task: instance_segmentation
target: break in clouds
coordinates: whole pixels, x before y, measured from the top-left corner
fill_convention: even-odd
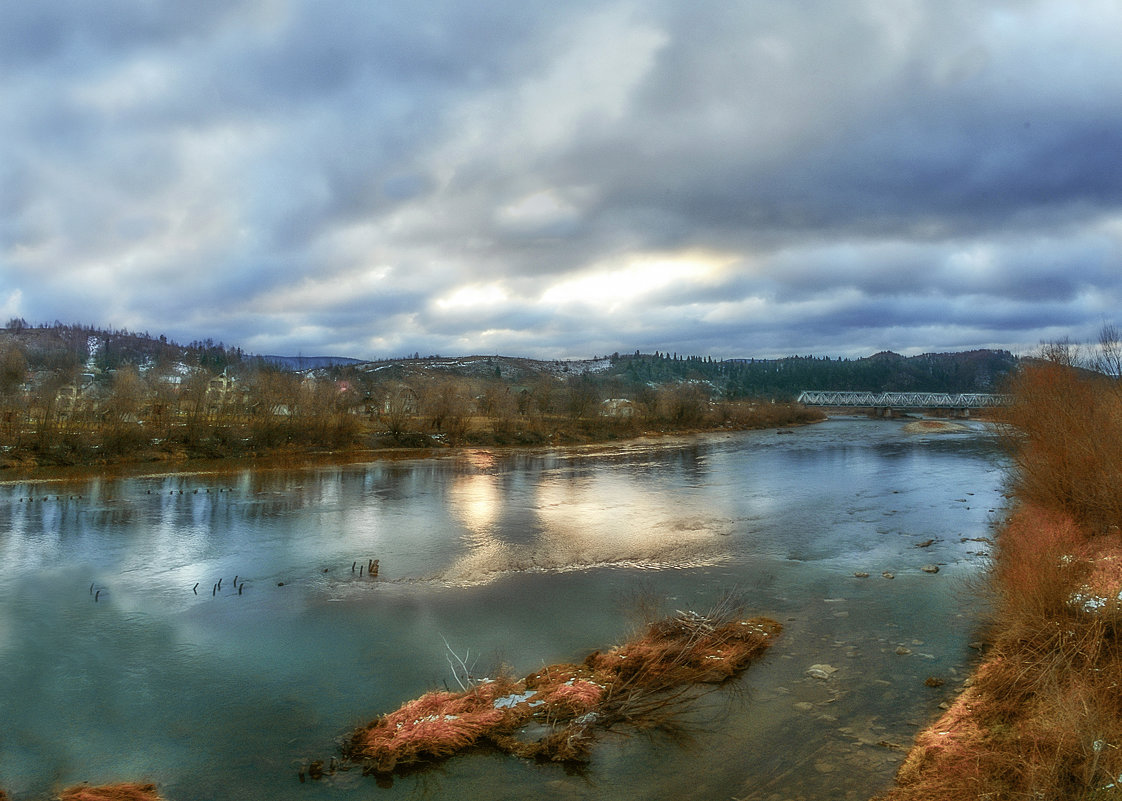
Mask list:
[[[384,357],[413,353],[496,353],[550,357],[655,349],[720,357],[939,351],[989,346],[1024,352],[1045,338],[1089,338],[1122,304],[1122,51],[1116,46],[1122,7],[1113,2],[927,0],[822,2],[427,2],[264,0],[153,4],[127,0],[45,0],[0,5],[0,315],[37,322],[85,322],[190,340],[209,337],[256,352]]]

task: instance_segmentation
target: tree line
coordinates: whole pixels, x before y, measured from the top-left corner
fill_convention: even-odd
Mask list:
[[[818,414],[787,404],[724,397],[714,383],[698,376],[671,376],[662,381],[638,380],[624,370],[562,375],[530,371],[504,377],[499,366],[472,374],[435,370],[431,361],[415,360],[382,370],[362,362],[297,373],[210,340],[182,345],[127,331],[107,331],[79,325],[30,326],[14,320],[0,334],[0,448],[3,464],[79,464],[121,460],[241,456],[291,449],[343,449],[367,447],[429,447],[464,444],[539,444],[595,441],[636,435],[645,431],[780,425],[814,418]]]

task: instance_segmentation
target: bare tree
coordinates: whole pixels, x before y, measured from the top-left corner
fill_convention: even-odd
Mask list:
[[[1122,381],[1122,334],[1113,323],[1104,323],[1100,331],[1096,350],[1092,358],[1092,365],[1095,370],[1117,381]]]
[[[428,383],[422,396],[423,413],[428,419],[433,430],[444,433],[453,444],[459,441],[466,432],[473,409],[473,404],[467,385],[463,381],[448,377]]]
[[[407,430],[409,421],[417,412],[418,402],[417,395],[414,389],[406,384],[388,389],[386,393],[380,416],[388,431],[395,440],[399,440]]]
[[[594,381],[587,376],[580,376],[566,382],[565,406],[570,418],[574,420],[588,418],[599,413],[601,397],[599,389]]]
[[[129,364],[118,369],[113,377],[112,388],[107,402],[106,415],[106,420],[117,425],[126,422],[134,422],[147,398],[147,390],[137,370],[133,365]]]
[[[1039,348],[1038,355],[1042,360],[1066,367],[1077,367],[1082,365],[1083,361],[1082,349],[1079,344],[1071,341],[1067,336],[1061,339],[1041,343]]]
[[[708,409],[710,395],[697,384],[689,383],[661,387],[658,393],[658,402],[659,416],[671,424],[686,426],[700,423]]]
[[[511,391],[509,387],[497,383],[490,388],[491,392],[485,393],[487,414],[491,421],[492,431],[498,436],[508,436],[515,432],[515,422],[519,416],[519,408],[518,399]]]
[[[26,416],[26,405],[23,398],[22,387],[27,378],[27,362],[23,352],[17,345],[13,345],[0,354],[0,420],[5,438],[10,442],[17,442]]]

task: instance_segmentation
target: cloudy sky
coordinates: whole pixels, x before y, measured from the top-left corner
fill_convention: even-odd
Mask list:
[[[905,354],[998,346],[1025,353],[1043,340],[1093,337],[1104,321],[1122,323],[1122,8],[1118,0],[689,0],[472,0],[33,0],[0,0],[0,316],[125,328],[184,341],[209,337],[259,353],[365,356],[487,353],[559,358],[653,349],[712,356],[865,355],[888,348]]]

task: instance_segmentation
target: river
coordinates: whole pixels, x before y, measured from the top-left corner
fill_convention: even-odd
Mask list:
[[[0,482],[0,786],[15,800],[46,798],[69,784],[148,779],[171,801],[222,799],[864,799],[887,786],[913,737],[968,676],[984,605],[978,593],[991,521],[1002,513],[1004,458],[992,433],[978,422],[951,433],[909,433],[903,421],[839,418],[809,427],[537,452],[465,451],[435,459],[185,473],[153,472],[78,480]],[[666,608],[703,610],[731,590],[751,613],[776,618],[786,629],[768,655],[731,685],[697,703],[686,741],[657,734],[607,735],[582,771],[487,753],[471,754],[383,786],[353,770],[301,785],[296,770],[311,759],[329,760],[347,732],[429,689],[451,683],[449,648],[484,674],[504,664],[520,676],[551,662],[572,661],[626,638],[642,599],[657,598]],[[805,674],[816,663],[838,669],[825,681]],[[378,577],[357,573],[371,558],[380,560]]]

